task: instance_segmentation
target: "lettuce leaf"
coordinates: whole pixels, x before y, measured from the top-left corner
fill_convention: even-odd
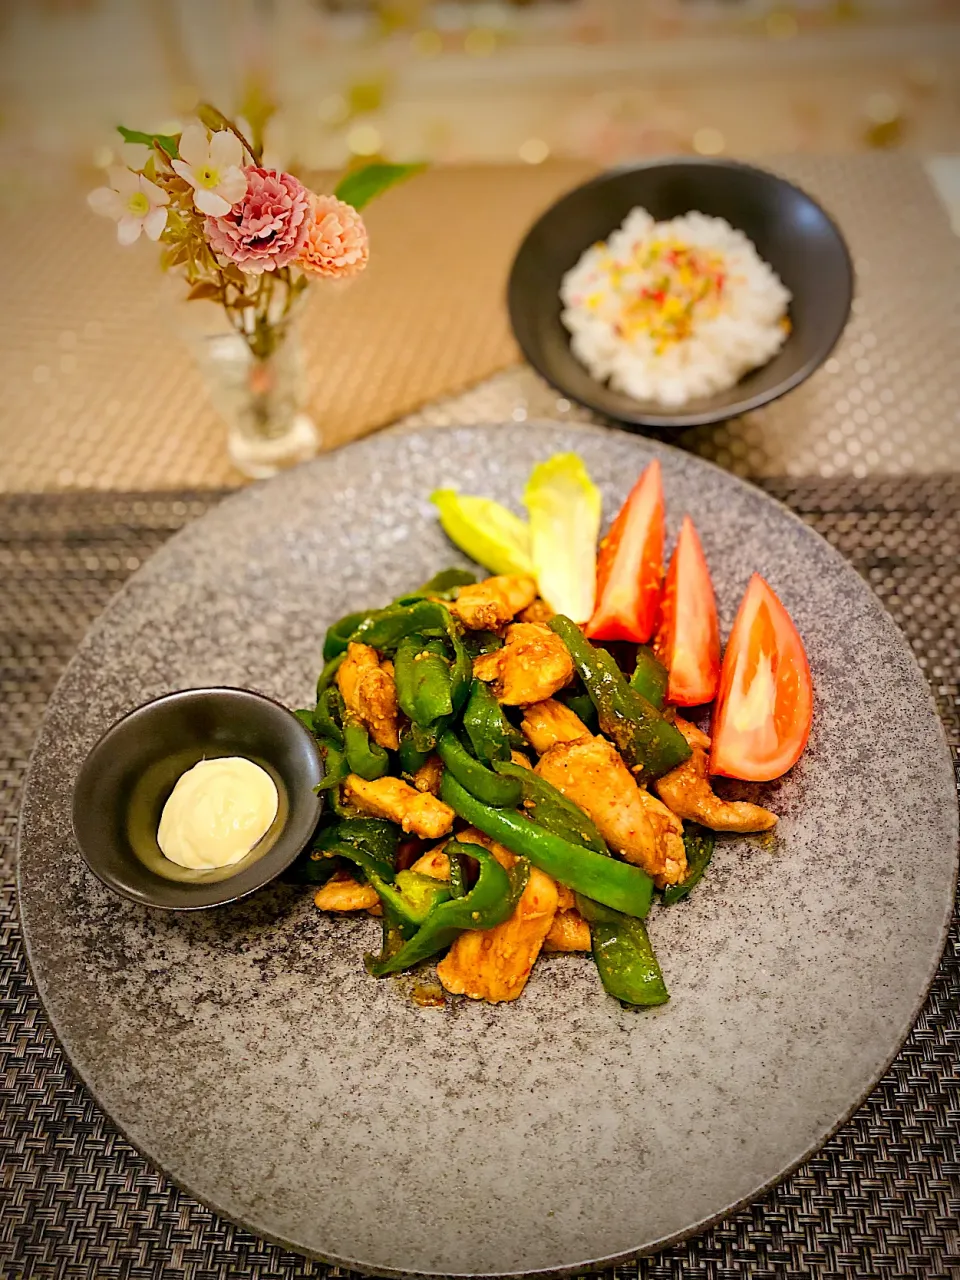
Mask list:
[[[531,549],[534,571],[541,595],[553,609],[578,623],[586,622],[593,613],[596,588],[596,561],[602,502],[600,492],[591,480],[582,459],[575,453],[556,454],[533,469],[526,487],[524,499],[529,515]]]
[[[494,574],[516,574],[533,576],[534,571],[530,553],[529,529],[526,522],[492,499],[458,494],[454,489],[440,489],[431,494],[431,500],[438,510],[441,525],[452,542],[474,560]]]

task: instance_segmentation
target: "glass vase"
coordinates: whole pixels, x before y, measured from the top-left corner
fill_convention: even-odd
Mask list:
[[[304,366],[295,327],[289,322],[277,330],[267,354],[255,354],[243,334],[236,331],[207,334],[198,340],[198,361],[214,405],[228,426],[227,448],[231,461],[244,475],[256,479],[267,478],[288,467],[314,457],[322,441],[317,426],[305,411],[306,389]]]

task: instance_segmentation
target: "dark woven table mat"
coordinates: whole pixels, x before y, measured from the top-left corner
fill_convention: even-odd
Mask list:
[[[219,499],[211,494],[23,496],[0,499],[0,862],[0,1085],[2,1089],[0,1205],[0,1275],[7,1278],[68,1277],[72,1280],[276,1280],[343,1274],[268,1244],[218,1218],[158,1174],[129,1146],[78,1083],[52,1037],[25,967],[13,890],[13,853],[20,786],[44,703],[82,634],[127,576],[171,534]],[[779,1278],[916,1277],[950,1280],[960,1277],[960,924],[956,917],[944,960],[923,1014],[896,1062],[869,1099],[818,1155],[761,1201],[698,1237],[617,1273],[617,1279],[746,1276],[758,1280]],[[849,558],[878,593],[909,638],[934,691],[955,756],[960,755],[960,476],[913,479],[767,482],[766,487],[795,508]]]

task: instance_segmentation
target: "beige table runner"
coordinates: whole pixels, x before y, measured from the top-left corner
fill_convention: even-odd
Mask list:
[[[161,277],[154,247],[145,241],[126,251],[117,246],[112,226],[87,211],[79,185],[66,196],[67,212],[48,203],[5,214],[0,246],[0,275],[4,282],[0,376],[4,390],[0,422],[0,492],[64,489],[169,489],[242,483],[225,454],[225,429],[213,409],[178,324],[190,322],[190,310]],[[584,164],[559,163],[535,167],[462,167],[431,171],[389,194],[368,210],[373,255],[366,274],[346,287],[314,287],[301,325],[310,387],[310,408],[332,448],[442,395],[459,391],[518,359],[502,302],[507,269],[523,232],[540,211],[589,172]]]

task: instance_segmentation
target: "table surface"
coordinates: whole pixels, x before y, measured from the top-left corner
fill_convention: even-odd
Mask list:
[[[0,492],[212,488],[243,482],[227,461],[223,428],[209,402],[183,333],[209,304],[176,303],[172,280],[160,287],[154,246],[144,241],[122,252],[108,223],[81,209],[79,190],[69,258],[49,253],[56,205],[5,212],[0,264],[6,287],[6,333],[0,353],[0,376],[7,391],[0,423]],[[953,372],[960,363],[960,244],[920,159],[904,153],[828,157],[794,156],[771,160],[770,165],[808,189],[835,215],[850,241],[858,276],[854,314],[835,355],[807,383],[784,399],[740,420],[686,432],[680,444],[745,476],[902,474],[960,468],[960,392]],[[569,162],[539,166],[439,168],[388,194],[368,211],[374,252],[368,272],[347,288],[313,288],[302,328],[312,412],[332,448],[513,366],[515,391],[503,400],[509,415],[558,415],[558,398],[517,363],[503,300],[507,270],[524,229],[539,211],[590,173],[584,164]],[[956,182],[956,168],[944,160],[934,170],[944,193]]]
[[[0,752],[0,1157],[0,1276],[104,1280],[285,1280],[328,1272],[223,1222],[156,1174],[123,1140],[72,1074],[54,1042],[26,972],[16,915],[12,868],[19,788],[42,709],[78,640],[115,590],[165,538],[242,480],[225,462],[222,432],[175,328],[177,309],[158,307],[154,263],[148,250],[123,257],[105,223],[77,220],[78,253],[67,263],[40,255],[44,214],[19,217],[0,244],[12,318],[0,356],[7,394],[0,429],[0,703],[5,727]],[[960,245],[919,161],[904,155],[835,158],[791,157],[774,165],[823,200],[849,235],[859,275],[858,300],[849,330],[831,362],[795,394],[747,419],[687,433],[680,444],[767,485],[850,557],[903,627],[930,681],[955,754],[960,752],[960,523],[960,397]],[[330,447],[394,420],[429,425],[540,417],[587,418],[517,362],[502,306],[502,285],[512,252],[529,218],[586,173],[581,165],[437,171],[385,200],[370,216],[378,254],[368,280],[345,292],[316,293],[305,331],[314,406]],[[960,1273],[960,926],[956,920],[940,973],[918,1026],[881,1086],[823,1151],[762,1201],[701,1236],[616,1276],[669,1280],[685,1275],[949,1280]]]

